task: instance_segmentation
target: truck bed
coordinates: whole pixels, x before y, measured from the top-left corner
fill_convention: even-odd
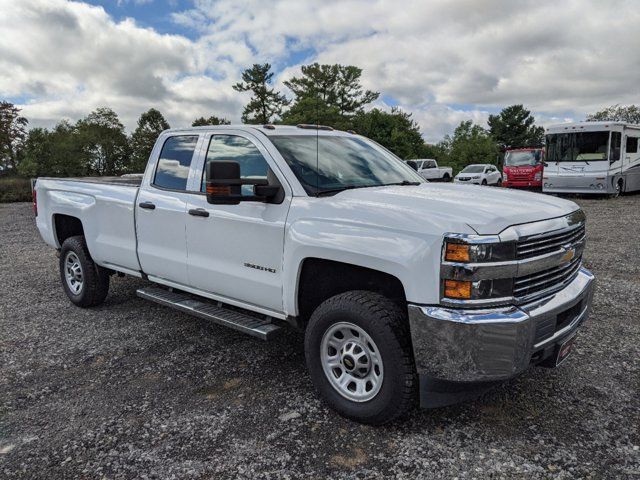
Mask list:
[[[61,221],[60,216],[72,217],[80,220],[87,245],[94,261],[101,266],[122,270],[136,272],[140,269],[136,253],[135,202],[142,179],[142,175],[129,175],[117,177],[37,178],[35,188],[37,192],[38,208],[37,224],[44,239],[47,243],[57,248],[61,247],[57,234],[57,222]]]
[[[60,180],[76,182],[82,182],[100,184],[129,186],[138,187],[141,185],[143,174],[129,174],[121,176],[111,176],[89,177],[71,177],[67,178],[45,177],[39,177],[38,180]]]

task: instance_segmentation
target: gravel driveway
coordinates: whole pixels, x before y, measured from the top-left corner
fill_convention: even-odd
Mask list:
[[[578,199],[588,216],[586,263],[597,276],[598,283],[592,316],[582,329],[573,356],[557,370],[534,369],[470,403],[436,410],[416,410],[407,420],[377,429],[352,423],[335,415],[317,398],[305,368],[301,333],[290,332],[270,344],[136,298],[135,290],[146,282],[130,278],[113,278],[110,294],[103,306],[88,311],[73,306],[64,295],[59,282],[56,253],[39,239],[29,204],[0,205],[0,478],[328,478],[420,477],[431,478],[631,478],[640,476],[640,194],[612,200]]]

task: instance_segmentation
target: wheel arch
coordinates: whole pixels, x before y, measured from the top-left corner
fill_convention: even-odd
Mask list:
[[[315,309],[325,300],[339,294],[354,290],[363,290],[378,293],[388,298],[405,311],[407,302],[405,289],[400,279],[392,274],[371,268],[329,259],[313,257],[307,257],[301,262],[298,275],[298,280],[295,295],[297,316],[301,323],[305,324]]]
[[[54,214],[53,219],[54,235],[59,249],[66,239],[73,236],[84,235],[84,228],[81,219],[74,216],[63,214]]]

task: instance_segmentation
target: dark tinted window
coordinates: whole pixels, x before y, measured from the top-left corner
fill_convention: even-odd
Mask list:
[[[612,163],[620,159],[621,137],[623,135],[619,132],[612,132],[611,137],[611,144],[609,160]]]
[[[187,182],[190,166],[198,138],[198,135],[192,136],[177,136],[168,138],[165,142],[162,149],[158,163],[154,179],[153,184],[159,187],[175,190],[186,190]]]
[[[201,182],[201,192],[206,191],[205,175],[207,163],[213,161],[232,161],[237,162],[240,166],[240,174],[241,178],[261,179],[267,180],[268,165],[263,156],[254,144],[249,140],[243,137],[232,135],[213,135],[210,140]],[[253,186],[249,185],[242,185],[242,193],[246,195],[253,195]]]
[[[637,153],[638,151],[638,138],[636,137],[627,136],[626,139],[626,153]]]

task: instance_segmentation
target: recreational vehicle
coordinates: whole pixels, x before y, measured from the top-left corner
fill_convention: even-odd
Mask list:
[[[623,192],[630,192],[640,189],[640,151],[639,147],[640,125],[617,122],[582,122],[556,125],[546,129],[546,155],[543,178],[543,191],[549,193],[596,193],[616,196]]]

